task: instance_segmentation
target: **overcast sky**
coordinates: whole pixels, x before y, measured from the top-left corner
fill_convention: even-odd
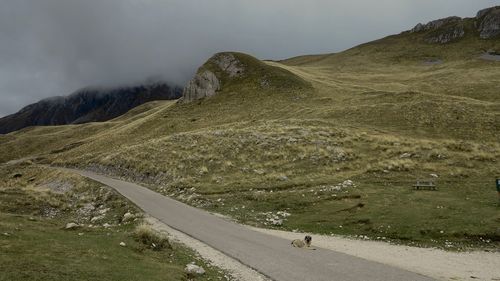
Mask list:
[[[500,4],[500,1],[475,0],[287,0],[0,0],[0,116],[13,113],[28,104],[49,96],[66,95],[80,88],[91,85],[110,86],[134,83],[152,77],[158,77],[182,85],[192,76],[198,66],[214,53],[221,51],[240,51],[249,53],[263,59],[279,59],[304,54],[337,52],[362,43],[411,28],[417,23],[453,15],[472,18],[479,9]]]

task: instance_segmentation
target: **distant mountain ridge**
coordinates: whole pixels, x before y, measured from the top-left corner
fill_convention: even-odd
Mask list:
[[[432,21],[425,24],[420,23],[410,30],[410,33],[419,33],[428,32],[424,40],[428,43],[436,43],[445,44],[463,38],[468,33],[476,34],[480,39],[492,39],[500,37],[500,6],[496,6],[478,11],[475,18],[462,18],[455,16],[445,18]]]
[[[82,89],[68,96],[54,97],[44,99],[36,103],[31,104],[21,109],[17,113],[0,118],[0,134],[6,134],[26,127],[33,126],[76,124],[91,122],[99,122],[109,120],[119,116],[125,113],[129,110],[144,103],[155,100],[169,100],[181,98],[182,93],[182,89],[177,87],[173,87],[163,82],[159,82],[125,87],[101,89],[91,87]]]

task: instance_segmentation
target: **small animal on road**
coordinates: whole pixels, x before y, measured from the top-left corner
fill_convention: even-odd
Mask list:
[[[291,244],[293,247],[302,248],[309,248],[311,245],[312,241],[312,237],[308,235],[302,240],[300,239],[296,239],[291,242]],[[313,250],[315,250],[314,248]]]

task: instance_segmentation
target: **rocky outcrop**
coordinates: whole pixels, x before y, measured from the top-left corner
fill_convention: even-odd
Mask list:
[[[467,24],[469,32],[473,29],[472,22],[478,30],[480,39],[491,39],[500,37],[500,6],[484,9],[478,12],[475,18],[471,19],[464,19],[455,16],[432,21],[426,24],[419,23],[414,28],[410,30],[410,33],[426,33],[423,40],[428,43],[436,43],[443,44],[458,40],[466,35],[466,30],[465,26]]]
[[[450,17],[446,18],[432,21],[426,24],[419,23],[409,32],[414,33],[418,33],[422,32],[431,31],[424,39],[425,42],[430,43],[436,43],[443,44],[448,43],[461,38],[465,36],[465,31],[463,23],[462,18],[458,17]]]
[[[485,9],[478,12],[476,18],[476,25],[480,34],[480,38],[485,39],[490,39],[500,37],[500,6],[496,6],[491,8]]]
[[[244,67],[242,63],[231,53],[217,53],[212,59],[215,64],[231,78],[243,75],[244,71]]]
[[[451,42],[461,38],[465,36],[465,31],[464,27],[462,23],[457,23],[443,29],[438,32],[432,33],[425,37],[424,41],[428,43],[436,43],[443,44]]]
[[[128,87],[115,88],[109,89],[87,88],[65,97],[56,97],[45,99],[25,107],[18,112],[14,114],[0,118],[0,134],[4,134],[31,126],[59,125],[106,121],[117,117],[125,113],[129,110],[144,103],[155,100],[168,100],[181,98],[181,88],[173,87],[161,82]]]
[[[221,88],[221,84],[219,80],[214,73],[208,70],[202,70],[190,81],[184,89],[183,93],[182,102],[189,102],[207,97],[210,97],[216,94]]]
[[[197,73],[184,89],[183,98],[178,102],[187,103],[227,92],[237,93],[243,95],[247,93],[252,94],[257,93],[256,89],[259,89],[258,93],[272,94],[279,92],[293,95],[300,92],[302,94],[313,89],[311,84],[293,73],[280,67],[273,66],[247,54],[235,52],[226,52],[216,54],[209,59],[198,69]]]
[[[453,16],[454,17],[450,17],[432,21],[425,24],[420,23],[416,25],[413,29],[410,30],[411,33],[415,33],[432,30],[436,30],[440,28],[445,25],[450,24],[458,23],[462,21],[463,20],[459,17]]]
[[[200,68],[194,78],[188,83],[183,92],[183,96],[181,101],[185,103],[213,96],[222,89],[222,79],[226,76],[230,78],[244,76],[245,68],[242,62],[232,53],[218,53],[208,60],[206,64]],[[219,78],[214,72],[219,73]]]

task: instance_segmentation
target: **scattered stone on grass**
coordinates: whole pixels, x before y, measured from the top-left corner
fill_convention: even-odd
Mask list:
[[[98,216],[92,217],[90,221],[92,223],[94,223],[102,220],[106,217],[104,215],[100,215]]]
[[[127,222],[133,220],[135,217],[135,215],[129,212],[128,212],[124,214],[122,220],[122,222]]]
[[[203,275],[205,272],[205,271],[202,267],[198,266],[193,262],[185,266],[185,271],[188,276],[188,277],[193,278],[199,275]]]
[[[71,222],[69,223],[67,223],[65,227],[66,230],[73,230],[78,228],[79,226],[78,224]]]

